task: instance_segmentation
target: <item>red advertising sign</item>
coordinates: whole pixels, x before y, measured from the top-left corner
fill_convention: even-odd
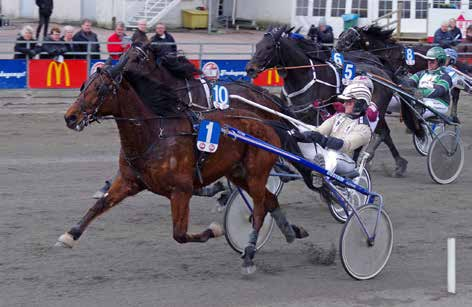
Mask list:
[[[269,69],[259,74],[253,81],[254,84],[260,86],[283,86],[283,80],[279,75],[276,69]]]
[[[61,63],[51,60],[31,60],[29,64],[29,88],[80,88],[82,84],[87,78],[87,60],[67,60]]]

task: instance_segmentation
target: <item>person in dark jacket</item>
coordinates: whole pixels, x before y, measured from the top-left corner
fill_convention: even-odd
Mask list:
[[[158,23],[156,26],[156,33],[151,39],[151,43],[158,43],[157,45],[153,45],[155,52],[156,57],[159,58],[169,53],[177,53],[177,48],[174,37],[166,31],[166,26],[162,23]],[[162,43],[173,43],[171,44],[160,44]]]
[[[36,39],[39,40],[42,26],[44,25],[43,39],[47,37],[49,21],[51,15],[53,10],[53,0],[36,0],[36,5],[38,6],[39,10],[39,23],[36,32]]]
[[[319,22],[317,36],[317,42],[327,44],[331,44],[334,42],[334,38],[333,31],[332,27],[326,24],[325,18],[321,18]]]
[[[98,42],[97,34],[92,31],[92,22],[88,19],[84,19],[81,25],[81,30],[73,36],[73,42]],[[88,52],[87,44],[74,44],[74,52]],[[91,44],[90,49],[91,52],[100,52],[100,44]],[[82,59],[86,59],[88,55],[76,55],[75,58]],[[100,54],[94,54],[89,58],[94,59],[100,59]]]
[[[15,54],[13,59],[19,59],[32,58],[41,51],[40,50],[33,41],[33,35],[34,31],[31,26],[25,26],[21,31],[14,48],[15,52],[21,52],[21,54]],[[28,44],[29,40],[31,42]]]
[[[41,54],[40,57],[42,59],[50,59],[54,58],[55,59],[62,55],[68,51],[66,46],[64,43],[60,43],[61,33],[60,29],[57,27],[53,27],[51,30],[49,37],[45,38],[44,43],[42,46],[42,51],[47,53],[45,54]]]
[[[458,40],[455,40],[448,28],[448,22],[446,21],[442,23],[440,28],[436,31],[434,35],[434,39],[433,43],[438,44],[443,48],[451,48],[456,45],[458,44]]]
[[[60,40],[65,42],[64,43],[65,47],[66,45],[67,52],[64,56],[65,59],[74,59],[75,55],[69,53],[75,52],[74,51],[74,45],[72,44],[73,40],[74,32],[74,27],[73,27],[69,25],[65,25],[63,29],[63,35]]]
[[[456,26],[456,20],[455,18],[451,18],[449,21],[449,31],[454,40],[458,41],[458,42],[462,41],[462,33],[460,29]]]
[[[147,23],[146,19],[142,19],[138,21],[138,27],[133,34],[131,38],[132,43],[141,42],[143,42],[144,43],[149,41],[146,34],[147,28]]]

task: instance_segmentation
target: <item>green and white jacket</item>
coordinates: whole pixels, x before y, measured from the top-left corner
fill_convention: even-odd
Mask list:
[[[422,92],[422,96],[426,98],[436,99],[446,105],[449,105],[450,97],[449,92],[452,86],[452,79],[445,70],[441,67],[433,71],[425,70],[418,72],[411,76],[408,81],[408,85],[414,87],[418,88]]]

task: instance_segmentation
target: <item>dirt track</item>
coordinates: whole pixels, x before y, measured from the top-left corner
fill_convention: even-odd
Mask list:
[[[75,223],[93,203],[91,196],[104,180],[114,174],[119,146],[116,128],[113,123],[107,122],[77,133],[66,128],[62,117],[69,101],[57,100],[1,100],[0,116],[0,306],[302,306],[468,306],[472,298],[472,235],[470,221],[472,214],[471,191],[472,175],[472,98],[463,98],[460,108],[466,157],[463,173],[456,183],[446,186],[434,184],[427,173],[426,160],[416,154],[411,142],[411,135],[407,135],[397,119],[391,118],[394,139],[409,162],[407,178],[391,178],[386,173],[393,168],[393,161],[385,147],[380,147],[373,170],[374,190],[383,193],[395,232],[394,249],[389,263],[377,278],[363,282],[353,280],[344,271],[338,257],[333,265],[323,265],[317,262],[319,251],[329,251],[333,245],[337,248],[342,226],[333,220],[325,206],[298,181],[285,186],[280,201],[290,220],[307,228],[310,234],[307,239],[287,245],[278,230],[274,231],[272,239],[256,257],[258,272],[248,279],[240,275],[240,259],[221,238],[202,245],[194,244],[181,245],[172,240],[168,200],[146,192],[127,200],[93,223],[73,250],[53,248],[56,238]],[[191,208],[191,230],[201,230],[212,221],[222,222],[223,214],[213,212],[214,199],[193,198]],[[446,292],[446,237],[457,237],[457,295],[449,296]]]

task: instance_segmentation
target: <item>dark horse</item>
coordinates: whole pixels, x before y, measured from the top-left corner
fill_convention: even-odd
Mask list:
[[[192,126],[194,116],[185,105],[181,104],[175,91],[165,85],[121,70],[125,63],[121,61],[116,67],[100,69],[88,79],[77,99],[67,111],[64,119],[69,128],[80,131],[87,125],[100,117],[113,116],[117,123],[121,144],[119,163],[120,171],[107,194],[96,202],[76,225],[58,239],[58,246],[72,247],[94,219],[126,198],[145,190],[165,196],[170,200],[173,225],[173,237],[178,243],[197,242],[205,242],[211,238],[221,236],[223,232],[219,224],[213,223],[201,233],[188,233],[189,211],[189,203],[193,190],[208,184],[223,176],[227,177],[238,186],[247,191],[254,201],[254,211],[253,230],[243,257],[243,269],[247,272],[253,272],[255,268],[253,261],[258,233],[266,214],[270,212],[285,235],[288,242],[308,235],[302,228],[289,224],[285,216],[280,209],[276,197],[265,188],[269,173],[277,158],[275,155],[233,140],[222,134],[217,152],[209,156],[202,170],[202,183],[196,176],[195,168],[197,157],[194,130]],[[264,123],[256,114],[246,110],[205,111],[200,113],[200,117],[236,127],[276,146],[280,146],[281,142],[274,129]]]
[[[385,30],[378,26],[373,25],[366,27],[357,27],[351,28],[341,33],[336,44],[336,49],[340,51],[349,51],[362,49],[378,55],[387,68],[389,68],[396,77],[395,80],[398,84],[406,73],[415,73],[419,71],[427,69],[427,61],[423,57],[419,55],[415,57],[415,64],[410,66],[406,64],[404,53],[404,49],[406,46],[398,42],[392,37],[393,29]],[[451,89],[452,104],[451,107],[451,116],[457,121],[457,108],[460,95],[460,89],[456,87]],[[413,48],[415,52],[424,55],[432,47],[424,45],[407,46]],[[471,69],[467,64],[459,62],[455,66],[461,72],[468,74]]]
[[[247,74],[253,78],[266,69],[276,67],[284,79],[283,98],[287,98],[289,105],[294,105],[296,109],[305,109],[318,99],[329,101],[336,97],[340,90],[340,77],[332,65],[328,63],[330,53],[323,49],[318,45],[306,39],[293,39],[288,35],[290,31],[285,27],[269,30],[256,46],[256,52],[246,67]],[[396,162],[394,176],[402,176],[406,170],[407,161],[401,157],[392,140],[389,128],[384,117],[393,92],[386,87],[378,85],[374,87],[373,100],[378,106],[380,114],[379,122],[375,131],[379,138],[387,144]],[[387,80],[391,80],[390,76],[381,68],[382,64],[377,61],[376,57],[364,52],[365,60],[361,61],[362,54],[356,52],[351,59],[356,65],[358,70],[376,74]],[[283,69],[287,67],[295,67],[298,66],[305,66],[305,68],[295,69]],[[302,117],[301,119],[310,121],[311,117]],[[315,67],[307,67],[314,64]],[[373,151],[369,150],[373,154]]]

